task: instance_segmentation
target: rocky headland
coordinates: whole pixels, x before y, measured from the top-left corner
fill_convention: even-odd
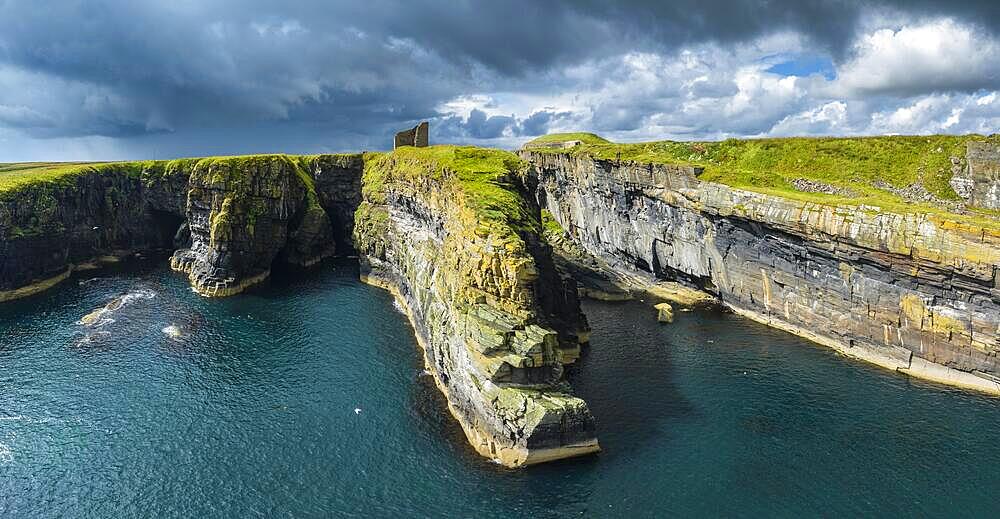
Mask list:
[[[306,267],[336,252],[359,255],[365,280],[391,290],[408,310],[429,370],[448,401],[449,407],[478,453],[512,467],[598,451],[593,418],[584,402],[574,396],[562,376],[564,366],[575,361],[588,337],[587,323],[579,308],[575,282],[556,272],[549,245],[541,235],[540,210],[524,184],[530,166],[512,153],[472,148],[441,147],[423,148],[404,147],[390,154],[296,156],[272,155],[90,165],[51,165],[10,175],[0,208],[0,300],[26,296],[48,288],[92,263],[139,254],[170,253],[171,268],[187,275],[193,290],[207,297],[232,296],[267,278],[273,266]]]
[[[427,368],[446,397],[451,411],[479,453],[512,467],[598,451],[593,419],[584,401],[573,396],[562,378],[563,366],[575,361],[588,337],[587,324],[579,308],[574,281],[557,275],[548,245],[540,236],[539,210],[523,185],[530,167],[511,153],[474,148],[446,146],[422,149],[404,148],[366,162],[361,203],[356,216],[355,236],[365,281],[390,289],[406,307],[422,348]]]
[[[171,267],[189,275],[193,289],[205,296],[233,295],[266,278],[274,261],[306,266],[334,253],[337,237],[349,236],[360,191],[361,155],[333,155],[302,157],[279,155],[253,156],[79,165],[60,165],[7,172],[7,185],[0,189],[0,302],[39,292],[67,278],[72,271],[138,254],[173,252]]]

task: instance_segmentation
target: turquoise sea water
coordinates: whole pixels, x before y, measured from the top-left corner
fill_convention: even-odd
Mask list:
[[[834,355],[831,351],[730,315],[705,311],[678,313],[674,325],[657,325],[653,309],[640,303],[585,303],[594,331],[592,345],[568,377],[595,414],[604,451],[598,456],[517,470],[507,470],[474,456],[422,368],[411,330],[387,293],[358,283],[356,266],[332,262],[311,273],[281,277],[245,295],[210,301],[191,293],[184,279],[158,266],[85,275],[41,296],[0,307],[0,517],[446,517],[881,516],[996,517],[1000,512],[1000,400],[914,381]],[[77,324],[78,319],[123,294],[132,294],[118,310],[100,315],[93,327]],[[163,330],[173,325],[181,335],[173,339]]]

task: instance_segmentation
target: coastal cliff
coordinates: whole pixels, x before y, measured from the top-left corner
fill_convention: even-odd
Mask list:
[[[286,262],[306,266],[333,254],[332,226],[319,201],[312,179],[295,159],[284,155],[215,159],[202,159],[195,163],[189,178],[186,211],[191,246],[176,251],[171,259],[172,269],[188,273],[193,289],[204,295],[215,296],[233,295],[268,276],[273,262],[281,251]]]
[[[537,199],[578,245],[632,279],[678,280],[709,293],[736,312],[891,369],[950,384],[1000,394],[1000,363],[997,358],[1000,330],[1000,227],[993,218],[955,214],[935,210],[904,212],[863,204],[852,205],[842,196],[781,196],[702,180],[706,168],[695,163],[633,160],[601,157],[603,152],[526,150],[520,155],[537,167]],[[965,156],[952,162],[964,164]]]
[[[277,265],[308,266],[334,253],[358,255],[364,280],[392,291],[410,318],[428,369],[472,446],[484,457],[515,467],[599,451],[593,416],[563,378],[564,368],[578,359],[590,333],[577,295],[623,300],[635,286],[689,304],[708,297],[741,314],[893,370],[1000,395],[1000,223],[995,212],[1000,153],[996,138],[942,136],[870,139],[801,139],[617,145],[588,134],[574,134],[570,143],[552,137],[515,155],[504,151],[454,146],[402,147],[390,153],[302,156],[274,155],[99,164],[0,165],[0,302],[38,293],[67,278],[74,271],[136,254],[170,254],[171,267],[186,274],[195,292],[210,297],[233,295],[266,278]],[[675,318],[670,306],[659,306],[661,321]]]
[[[353,213],[360,199],[361,154],[300,157],[273,155],[96,164],[12,165],[0,170],[0,262],[0,302],[40,292],[67,278],[74,269],[83,269],[137,254],[173,252],[172,267],[188,274],[193,288],[204,296],[230,296],[267,277],[274,262],[305,266],[333,253],[338,242],[349,252]]]
[[[40,292],[67,278],[74,269],[94,268],[99,262],[113,262],[135,253],[173,250],[173,238],[182,220],[187,172],[175,163],[121,163],[111,164],[71,166],[54,166],[39,174],[44,180],[22,183],[0,191],[0,302]],[[13,176],[19,172],[8,170],[2,173]],[[52,178],[45,177],[51,171]]]
[[[444,146],[420,149],[403,147],[392,153],[371,158],[365,166],[362,202],[356,213],[355,239],[366,281],[391,289],[407,310],[423,351],[426,365],[473,446],[482,455],[508,466],[519,466],[598,451],[593,418],[583,400],[571,395],[562,377],[563,366],[579,357],[580,344],[587,341],[587,325],[579,309],[574,283],[557,275],[548,245],[540,238],[539,208],[530,202],[522,182],[528,167],[510,152]]]

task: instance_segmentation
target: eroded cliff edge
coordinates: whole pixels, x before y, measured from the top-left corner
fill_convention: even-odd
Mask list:
[[[45,290],[81,268],[135,254],[172,251],[170,266],[187,275],[193,290],[207,297],[231,296],[266,278],[274,265],[308,266],[335,252],[358,252],[367,280],[391,289],[407,307],[427,364],[476,451],[508,466],[519,466],[598,451],[593,419],[585,403],[571,394],[562,367],[576,360],[589,332],[579,307],[574,281],[556,274],[549,247],[540,236],[539,210],[523,185],[528,166],[511,153],[471,148],[440,147],[417,150],[408,147],[386,155],[373,154],[302,156],[271,155],[83,165],[26,166],[1,180],[22,182],[0,191],[0,302]]]
[[[537,166],[537,199],[582,247],[623,273],[648,280],[678,279],[710,293],[737,312],[891,369],[955,385],[1000,394],[1000,364],[997,359],[1000,330],[1000,233],[995,226],[977,224],[975,220],[930,213],[897,213],[870,206],[816,203],[744,190],[698,179],[699,167],[598,158],[584,153],[527,150],[521,156]]]
[[[172,267],[189,275],[193,289],[206,296],[230,296],[267,277],[273,264],[308,265],[333,253],[338,242],[347,252],[353,248],[349,240],[354,211],[360,199],[361,154],[307,156],[270,155],[58,166],[5,173],[4,181],[21,183],[0,191],[0,302],[40,292],[67,278],[71,272],[135,254],[173,252]]]
[[[391,289],[407,309],[425,358],[425,363],[471,443],[480,454],[508,466],[520,466],[589,453],[599,449],[592,417],[584,401],[572,395],[562,376],[563,366],[579,358],[580,344],[587,341],[587,327],[576,297],[575,282],[557,276],[548,246],[540,237],[539,208],[531,203],[523,184],[528,166],[512,154],[495,150],[442,146],[422,149],[406,148],[369,160],[365,167],[362,202],[356,214],[355,239],[366,281]]]

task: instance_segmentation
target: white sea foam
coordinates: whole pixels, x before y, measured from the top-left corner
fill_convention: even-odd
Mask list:
[[[111,337],[111,333],[107,331],[99,331],[88,334],[76,342],[76,347],[84,347],[88,345],[103,342]]]
[[[13,451],[9,446],[4,443],[0,442],[0,462],[5,464],[13,462]]]
[[[122,308],[131,304],[136,301],[146,300],[150,300],[156,297],[156,292],[146,288],[141,288],[125,294],[111,301],[101,308],[97,309],[81,318],[76,324],[94,328],[98,328],[116,322],[110,316]]]
[[[160,331],[167,336],[172,339],[180,339],[183,335],[182,329],[176,325],[172,324],[165,327]]]

